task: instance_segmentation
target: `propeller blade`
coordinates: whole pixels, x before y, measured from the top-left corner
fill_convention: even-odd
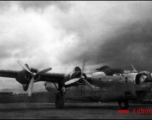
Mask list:
[[[93,86],[86,80],[84,78],[83,80],[88,87],[93,90],[94,90]]]
[[[137,72],[137,71],[134,66],[135,65],[131,64],[133,71]]]
[[[23,68],[24,69],[33,75],[33,74],[29,69],[28,67],[24,65],[21,61],[17,60],[19,61],[17,61]]]
[[[81,75],[81,77],[84,71],[85,61],[85,59],[84,59],[82,67]]]
[[[46,69],[45,69],[38,72],[36,73],[40,75],[47,72],[48,70],[49,72],[52,68],[51,67]]]
[[[66,82],[65,81],[65,85],[69,85],[74,83],[78,81],[79,81],[80,78],[75,78],[70,80]]]
[[[32,77],[32,78],[29,85],[28,92],[28,96],[31,96],[33,91],[34,79],[34,77]]]

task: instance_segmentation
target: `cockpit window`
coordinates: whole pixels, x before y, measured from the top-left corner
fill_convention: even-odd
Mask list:
[[[138,73],[136,76],[135,83],[137,84],[141,84],[145,82],[149,79],[149,77],[148,79],[149,75],[143,72],[144,73]]]

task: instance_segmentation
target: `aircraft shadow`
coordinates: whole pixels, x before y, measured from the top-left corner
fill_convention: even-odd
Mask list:
[[[16,106],[12,106],[10,105],[6,107],[2,106],[4,107],[0,107],[0,111],[4,112],[5,111],[18,111],[22,110],[20,111],[33,110],[37,111],[42,110],[56,110],[54,111],[59,110],[70,110],[73,109],[71,110],[75,109],[73,110],[85,109],[83,110],[92,109],[98,109],[102,110],[100,109],[107,110],[116,110],[120,109],[119,105],[117,103],[111,104],[105,103],[107,104],[102,104],[98,103],[94,104],[90,103],[89,105],[89,103],[85,104],[81,103],[83,104],[79,103],[80,104],[71,103],[65,103],[64,108],[62,109],[56,109],[55,104],[51,103],[52,104],[44,105],[43,104],[37,105],[31,105],[30,107],[30,105],[22,107],[22,105],[18,106],[14,107]],[[131,104],[129,107],[129,109],[139,108],[152,107],[152,104]]]

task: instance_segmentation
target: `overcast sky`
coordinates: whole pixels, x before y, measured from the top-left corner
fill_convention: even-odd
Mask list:
[[[78,65],[81,66],[84,58],[86,58],[86,64],[85,68],[93,70],[103,65],[108,65],[115,68],[131,69],[131,64],[133,64],[137,70],[148,70],[152,71],[152,15],[151,17],[152,9],[152,1],[79,1],[16,1],[0,1],[0,69],[17,70],[23,69],[17,64],[17,60],[20,60],[32,67],[36,67],[40,70],[49,67],[53,67],[52,72],[69,72],[73,70],[74,66]],[[0,78],[1,88],[3,88],[22,86],[12,79]],[[10,82],[6,82],[7,79]]]

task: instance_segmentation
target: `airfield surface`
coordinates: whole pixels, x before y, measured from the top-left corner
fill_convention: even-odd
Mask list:
[[[152,104],[130,104],[129,113],[127,114],[122,114],[118,113],[118,111],[119,107],[117,103],[65,103],[65,105],[64,109],[56,109],[54,103],[2,103],[0,105],[0,119],[24,119],[26,118],[31,119],[43,119],[41,118],[48,119],[112,119],[121,119],[119,118],[128,119],[152,119],[152,113],[145,114],[134,113],[130,111],[133,111],[135,109],[139,109],[141,108],[146,110],[147,109],[152,109]]]

